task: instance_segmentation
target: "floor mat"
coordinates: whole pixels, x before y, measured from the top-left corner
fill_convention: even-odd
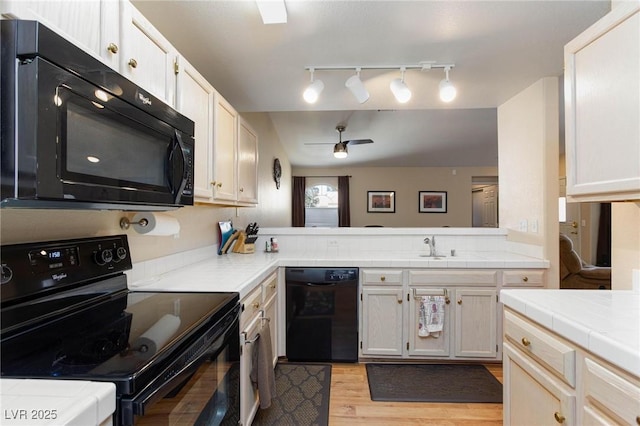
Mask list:
[[[252,424],[254,426],[281,425],[310,426],[323,426],[328,425],[330,389],[331,385],[331,365],[325,364],[313,364],[279,363],[276,367],[275,373],[277,397],[272,400],[272,405],[266,410],[259,409]]]
[[[367,363],[366,367],[371,399],[375,401],[437,402],[472,403],[502,403],[502,385],[483,365],[445,364],[387,364]]]

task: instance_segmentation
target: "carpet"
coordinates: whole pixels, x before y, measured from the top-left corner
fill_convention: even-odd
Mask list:
[[[259,409],[252,424],[254,426],[284,425],[307,426],[323,426],[328,425],[330,389],[331,385],[331,365],[323,364],[278,363],[275,370],[276,388],[277,397],[272,400],[272,405],[267,409]]]
[[[385,364],[367,363],[366,367],[371,397],[374,401],[438,402],[471,403],[502,403],[502,385],[483,365],[443,364]]]

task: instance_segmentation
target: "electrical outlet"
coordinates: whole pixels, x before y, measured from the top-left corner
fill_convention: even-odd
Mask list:
[[[534,220],[536,219],[530,221],[530,232],[533,233],[538,233],[538,220]]]
[[[519,223],[519,231],[522,232],[527,232],[528,228],[528,222],[526,219],[522,219]]]

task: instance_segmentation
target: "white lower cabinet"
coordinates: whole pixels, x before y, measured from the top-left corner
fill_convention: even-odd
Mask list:
[[[460,359],[496,359],[498,352],[497,332],[498,328],[498,309],[495,271],[458,271],[388,270],[366,269],[362,271],[361,310],[361,357]],[[441,332],[424,336],[419,334],[419,322],[422,296],[444,296],[444,315]]]
[[[259,405],[258,389],[251,380],[250,375],[253,367],[252,358],[254,347],[264,327],[268,327],[271,335],[274,367],[277,360],[277,294],[277,273],[275,272],[257,286],[247,295],[241,301],[242,310],[240,320],[240,342],[241,346],[240,367],[240,424],[246,426],[251,424],[257,412]]]
[[[590,352],[566,340],[524,316],[505,308],[504,312],[503,363],[504,403],[504,425],[523,425],[554,424],[590,426],[595,425],[640,425],[640,378],[611,365],[595,356]]]

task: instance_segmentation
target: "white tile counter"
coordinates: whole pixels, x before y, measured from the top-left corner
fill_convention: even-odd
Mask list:
[[[549,268],[549,261],[507,252],[457,252],[455,257],[447,256],[436,259],[421,256],[420,252],[400,251],[370,251],[356,250],[348,253],[330,249],[318,249],[312,247],[304,251],[284,251],[276,253],[257,252],[253,254],[230,253],[218,256],[211,247],[204,260],[202,254],[182,257],[185,263],[194,258],[202,259],[194,263],[187,264],[172,270],[162,270],[170,265],[177,266],[172,261],[159,259],[134,265],[128,280],[130,289],[142,291],[237,291],[243,297],[260,282],[279,267],[294,266],[317,267],[349,267],[438,268],[490,268],[494,269],[517,268]]]
[[[514,289],[500,291],[500,299],[503,304],[531,319],[541,325],[609,362],[640,377],[640,293],[631,291],[577,290],[545,290]]]
[[[24,425],[35,426],[76,426],[111,425],[116,402],[115,385],[111,383],[57,380],[17,379],[0,379],[0,424],[8,426],[20,426]]]

